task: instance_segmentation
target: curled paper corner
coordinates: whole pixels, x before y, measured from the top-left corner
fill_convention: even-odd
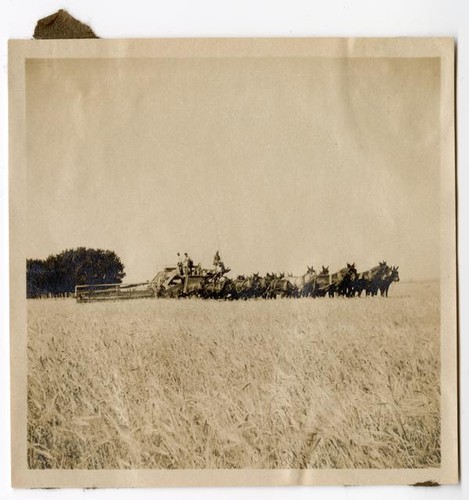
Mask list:
[[[33,36],[34,39],[69,39],[92,38],[99,38],[89,26],[76,19],[63,9],[60,9],[55,13],[37,21]]]

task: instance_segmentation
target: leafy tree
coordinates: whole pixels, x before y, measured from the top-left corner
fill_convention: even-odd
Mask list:
[[[27,282],[27,297],[32,298],[47,294],[58,295],[73,292],[76,285],[87,284],[121,283],[125,275],[124,266],[115,252],[109,250],[91,249],[80,247],[76,249],[68,249],[56,255],[51,255],[44,260],[34,259],[27,259],[27,270],[26,274]]]
[[[32,297],[32,298],[40,296],[40,294],[44,292],[47,286],[47,277],[45,261],[37,259],[27,259],[27,298]]]

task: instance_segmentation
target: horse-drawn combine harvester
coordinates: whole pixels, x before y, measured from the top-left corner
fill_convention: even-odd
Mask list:
[[[390,267],[384,262],[380,262],[378,266],[358,274],[354,264],[349,264],[344,268],[332,274],[326,266],[319,274],[312,267],[308,267],[307,272],[301,276],[286,276],[282,273],[269,273],[265,276],[261,276],[257,273],[247,276],[238,275],[234,280],[227,276],[230,269],[225,268],[223,264],[212,269],[205,269],[200,266],[191,267],[183,272],[180,266],[168,266],[159,271],[151,281],[132,284],[121,284],[77,285],[75,289],[76,300],[80,303],[124,300],[144,298],[186,298],[194,297],[206,299],[236,300],[285,298],[338,296],[347,297],[360,296],[364,292],[368,295],[374,296],[381,292],[382,296],[387,296],[390,285],[399,280],[398,267]]]
[[[185,275],[176,267],[165,267],[150,281],[133,284],[126,284],[120,283],[114,284],[80,285],[75,286],[75,295],[77,302],[89,302],[146,298],[178,298],[187,297],[220,298],[229,279],[224,276],[230,269],[220,271],[198,268]]]

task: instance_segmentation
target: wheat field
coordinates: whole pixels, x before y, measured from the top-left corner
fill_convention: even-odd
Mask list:
[[[440,465],[440,393],[439,284],[434,283],[393,284],[389,298],[251,300],[238,302],[150,299],[118,302],[79,304],[70,299],[28,300],[28,463],[30,468],[77,469],[150,468],[420,468]]]

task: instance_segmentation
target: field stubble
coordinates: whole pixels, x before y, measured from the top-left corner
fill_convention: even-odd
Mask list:
[[[416,468],[440,466],[440,371],[439,292],[437,283],[395,285],[389,298],[263,300],[232,302],[146,299],[124,302],[77,304],[72,300],[37,300],[28,302],[28,463],[30,468],[77,468],[88,469],[145,468]]]

